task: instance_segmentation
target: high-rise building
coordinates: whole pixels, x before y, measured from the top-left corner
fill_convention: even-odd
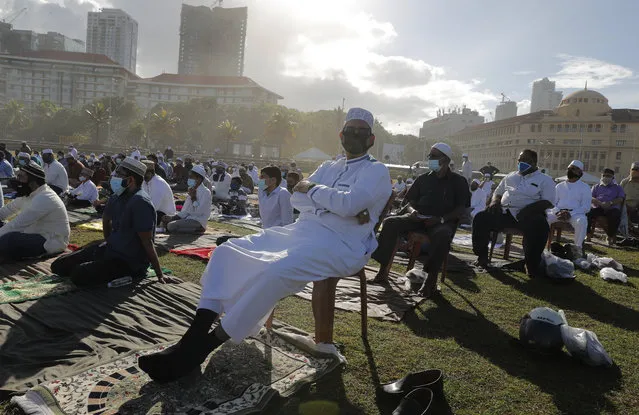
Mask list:
[[[138,22],[121,9],[105,8],[98,12],[88,12],[88,18],[86,44],[86,52],[93,54],[102,54],[107,56],[127,69],[134,74],[136,70],[138,32]]]
[[[181,14],[180,41],[178,73],[184,75],[237,76],[242,76],[244,67],[244,56],[247,20],[247,7],[229,8],[215,7],[211,9],[205,6],[192,6],[183,4]]]
[[[517,106],[516,102],[512,101],[504,101],[497,105],[495,113],[495,117],[494,121],[498,121],[509,118],[516,117],[517,115]]]
[[[555,82],[550,80],[546,77],[533,83],[531,102],[531,106],[530,113],[545,110],[554,110],[561,102],[563,95],[561,91],[555,91]]]
[[[80,40],[70,38],[56,32],[39,33],[29,30],[14,30],[11,25],[4,25],[0,26],[0,52],[16,55],[20,55],[28,52],[46,50],[66,51],[75,52],[85,52],[85,43]]]

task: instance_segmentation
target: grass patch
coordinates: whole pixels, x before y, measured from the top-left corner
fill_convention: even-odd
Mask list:
[[[422,304],[399,324],[369,319],[369,343],[365,344],[360,337],[360,314],[336,311],[335,340],[341,344],[349,364],[339,373],[335,373],[285,402],[272,412],[284,414],[369,414],[390,413],[389,408],[376,401],[375,388],[378,382],[388,382],[420,369],[439,368],[445,371],[446,404],[442,413],[469,414],[639,414],[639,355],[636,351],[639,341],[638,252],[596,246],[599,255],[611,256],[625,265],[631,284],[622,285],[604,282],[597,274],[578,271],[576,281],[567,285],[556,285],[547,280],[531,280],[521,273],[494,272],[470,277],[449,273],[440,298]],[[594,331],[615,362],[615,368],[605,369],[587,367],[565,354],[558,356],[539,356],[518,348],[511,339],[518,337],[519,318],[538,305],[565,310],[570,325]],[[276,318],[313,333],[313,320],[310,303],[295,297],[283,299],[276,307]],[[204,262],[171,254],[160,254],[161,265],[173,270],[177,277],[197,283],[205,266]],[[72,243],[83,244],[101,238],[101,233],[73,230]],[[210,228],[239,235],[251,232],[231,225],[214,223]],[[404,267],[394,266],[394,270],[404,272]]]

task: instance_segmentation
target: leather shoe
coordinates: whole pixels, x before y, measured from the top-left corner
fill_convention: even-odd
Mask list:
[[[443,394],[443,372],[438,369],[430,369],[420,372],[412,373],[396,381],[387,384],[381,385],[381,391],[390,395],[400,396],[408,393],[417,388],[428,388],[438,395]]]
[[[392,415],[427,415],[430,411],[434,396],[433,391],[427,388],[416,388],[402,399],[397,407],[393,412]]]

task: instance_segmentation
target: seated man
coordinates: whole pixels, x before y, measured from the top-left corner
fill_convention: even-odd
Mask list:
[[[296,172],[290,172],[286,175],[285,182],[286,188],[291,195],[292,193],[294,188],[300,181],[300,175]]]
[[[285,189],[280,186],[282,179],[281,172],[279,168],[275,166],[268,166],[262,169],[260,178],[258,182],[258,189],[259,211],[263,229],[265,229],[276,226],[285,226],[294,222],[293,213],[293,208],[291,204],[291,194]]]
[[[470,186],[471,194],[470,210],[470,214],[471,220],[480,212],[484,211],[486,209],[488,194],[487,189],[490,185],[485,181],[480,182],[478,179],[473,179]]]
[[[45,254],[56,254],[64,251],[69,243],[70,230],[68,216],[62,200],[56,194],[45,182],[45,171],[36,163],[30,160],[29,164],[21,166],[16,179],[11,183],[17,192],[17,198],[13,201],[0,209],[0,220],[4,221],[11,216],[18,214],[0,228],[0,262],[9,259],[15,260],[31,257],[35,257]]]
[[[179,191],[187,190],[188,188],[187,182],[189,174],[189,172],[184,165],[182,158],[178,157],[176,161],[176,165],[173,169],[173,180],[176,184],[175,189]]]
[[[232,177],[226,170],[227,167],[225,163],[221,162],[216,162],[213,166],[215,170],[210,178],[211,184],[215,187],[214,192],[214,199],[217,201],[225,201],[229,199],[229,191]]]
[[[476,264],[484,268],[488,268],[488,248],[491,231],[501,231],[506,228],[516,228],[522,231],[524,235],[524,249],[525,261],[528,275],[532,277],[541,275],[542,271],[540,267],[542,253],[545,247],[549,231],[549,226],[544,212],[553,206],[555,199],[555,185],[552,178],[541,173],[537,167],[537,153],[529,148],[520,153],[518,160],[518,170],[510,173],[502,180],[494,193],[492,201],[488,209],[475,215],[472,226],[472,240],[474,253],[478,256]]]
[[[393,185],[393,189],[395,192],[399,194],[401,192],[406,188],[406,184],[402,176],[398,176],[397,178],[397,182]]]
[[[68,167],[67,171],[68,175],[68,182],[71,187],[76,187],[80,184],[79,177],[83,168],[85,167],[81,162],[77,160],[73,153],[69,153],[66,157]]]
[[[211,193],[204,183],[206,175],[203,165],[195,165],[189,174],[188,185],[188,195],[181,211],[172,216],[167,215],[162,218],[162,223],[169,233],[201,233],[205,232],[211,212],[212,200]]]
[[[381,264],[374,282],[384,282],[387,278],[392,260],[391,256],[400,236],[409,232],[422,231],[427,234],[431,242],[427,267],[428,276],[419,291],[420,295],[429,299],[436,291],[438,273],[449,250],[451,241],[459,220],[470,204],[470,193],[465,178],[449,169],[449,163],[453,156],[452,148],[444,143],[438,143],[432,146],[428,157],[430,172],[419,176],[406,195],[407,204],[407,214],[400,216],[390,217],[385,220],[378,240],[380,245],[371,257]]]
[[[0,152],[0,179],[6,179],[13,178],[15,177],[15,173],[13,169],[13,166],[6,160],[5,156],[5,152],[1,151]]]
[[[153,268],[160,282],[166,282],[167,278],[163,276],[154,245],[154,237],[156,214],[148,195],[140,189],[146,169],[143,163],[127,156],[120,165],[109,182],[114,193],[110,198],[103,213],[103,230],[104,240],[92,243],[72,253],[56,259],[51,266],[52,271],[59,276],[70,277],[77,286],[90,286],[104,284],[125,276],[144,277],[150,264]]]
[[[148,154],[147,159],[151,161],[155,164],[155,175],[159,176],[161,178],[166,181],[167,179],[167,175],[162,165],[160,165],[158,156],[155,154]]]
[[[242,187],[242,179],[239,177],[232,177],[229,193],[229,200],[222,203],[222,213],[226,215],[239,216],[247,216],[247,211],[246,206],[248,198],[246,193]]]
[[[59,195],[67,191],[69,187],[68,176],[66,169],[59,161],[55,159],[52,149],[45,149],[42,156],[44,165],[43,166],[46,176],[46,183]]]
[[[616,241],[616,235],[621,219],[621,207],[625,198],[625,194],[621,186],[614,182],[614,170],[607,168],[602,172],[601,182],[592,188],[592,208],[588,214],[588,234],[594,233],[594,224],[597,217],[606,217],[608,222],[606,231],[607,235],[607,241],[609,245],[614,245]]]
[[[146,171],[142,188],[149,196],[156,211],[157,224],[161,224],[161,221],[164,216],[174,216],[176,213],[175,200],[174,202],[173,192],[169,184],[161,177],[155,173],[156,164],[150,160],[143,161],[146,167]]]
[[[586,214],[590,211],[591,199],[591,192],[589,186],[580,180],[583,175],[583,163],[578,160],[573,160],[568,167],[567,174],[567,181],[557,184],[555,188],[555,198],[554,208],[548,212],[547,217],[549,224],[559,221],[569,222],[574,229],[574,241],[575,245],[581,248],[586,237],[588,220],[587,222]]]
[[[242,187],[244,191],[248,194],[252,194],[254,191],[254,183],[252,177],[247,173],[246,168],[242,167],[240,167],[239,172],[240,176],[239,176],[242,180]]]
[[[633,162],[630,171],[629,176],[623,180],[620,184],[625,194],[625,203],[629,221],[633,223],[639,223],[639,162]]]
[[[178,344],[164,352],[140,357],[137,364],[157,382],[167,382],[181,377],[193,371],[205,360],[208,354],[229,339],[238,342],[258,332],[278,301],[303,289],[308,282],[347,277],[359,271],[367,262],[376,245],[373,229],[391,193],[390,178],[387,168],[366,153],[376,139],[372,133],[373,117],[369,112],[361,109],[350,109],[346,116],[346,122],[340,135],[348,158],[324,163],[305,181],[299,182],[292,197],[292,204],[302,212],[298,221],[288,226],[267,229],[257,234],[229,240],[216,248],[202,277],[202,294],[194,320]],[[364,211],[368,212],[369,222],[361,224],[356,217]],[[224,314],[220,324],[209,334],[210,325]]]
[[[88,207],[98,200],[99,194],[98,190],[95,184],[91,179],[93,175],[93,171],[87,168],[83,168],[79,177],[80,185],[69,192],[69,197],[68,202],[70,206],[77,207]]]

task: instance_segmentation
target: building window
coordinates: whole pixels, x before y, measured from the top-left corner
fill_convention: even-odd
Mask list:
[[[602,141],[603,140],[592,140],[592,145],[601,145]]]
[[[564,124],[564,132],[569,132],[570,130],[570,125],[568,124]]]
[[[579,131],[582,132],[585,130],[585,124],[580,124],[579,127]]]
[[[535,132],[535,125],[530,125],[530,132]]]
[[[588,98],[584,98],[583,102],[586,103],[588,103]]]
[[[554,132],[555,130],[555,126],[554,124],[550,124],[549,126],[549,130],[550,132]]]
[[[617,152],[616,155],[616,160],[621,160],[621,156],[622,154],[621,152]]]
[[[620,133],[625,133],[626,131],[626,126],[625,124],[621,124],[619,130]]]
[[[553,170],[557,170],[558,169],[558,165],[557,163],[553,163]]]
[[[619,166],[616,166],[615,169],[614,167],[615,173],[619,173],[620,169]]]
[[[572,124],[571,132],[577,132],[577,124]]]
[[[584,154],[584,159],[589,159],[590,157],[590,153],[589,151],[585,151]]]
[[[572,160],[574,157],[574,151],[570,151],[569,154],[569,156]]]
[[[558,151],[554,151],[554,158],[559,158],[559,151],[557,150]]]
[[[600,155],[600,159],[603,160],[606,158],[606,152],[602,152]]]
[[[616,146],[621,147],[626,145],[626,140],[616,140]]]
[[[595,132],[600,132],[601,130],[601,124],[596,124],[595,127]]]
[[[562,132],[562,126],[563,125],[559,124],[557,126],[557,132]]]
[[[562,151],[561,155],[562,159],[565,159],[567,155],[566,152],[567,151]]]
[[[611,127],[611,132],[617,132],[617,125],[615,124],[614,123]]]
[[[542,132],[542,124],[538,124],[537,126],[537,130],[538,132]]]
[[[592,159],[595,160],[599,159],[598,158],[598,153],[597,151],[593,151],[592,155]]]

